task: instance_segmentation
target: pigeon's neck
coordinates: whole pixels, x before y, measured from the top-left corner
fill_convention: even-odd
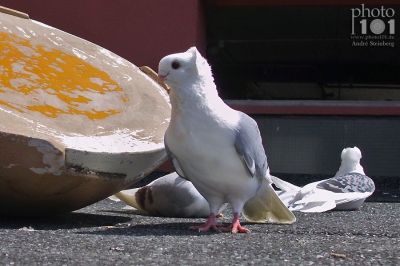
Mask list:
[[[196,112],[204,111],[208,113],[209,109],[217,108],[221,105],[225,105],[219,96],[216,87],[212,79],[208,78],[200,78],[192,81],[188,81],[175,87],[171,90],[170,95],[171,103],[173,111],[193,110]]]
[[[336,176],[344,175],[350,173],[357,173],[365,175],[363,168],[360,164],[359,161],[355,162],[344,162],[342,161],[341,165],[337,173],[336,172]]]

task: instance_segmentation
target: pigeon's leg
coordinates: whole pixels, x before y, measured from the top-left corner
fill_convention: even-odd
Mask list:
[[[234,217],[231,225],[227,227],[224,228],[220,227],[218,229],[224,232],[238,233],[238,232],[243,233],[248,233],[251,231],[246,228],[242,227],[239,220],[239,214],[240,213],[236,212],[234,213]]]
[[[208,231],[210,228],[214,230],[215,231],[219,231],[218,228],[219,227],[223,224],[216,222],[215,218],[215,214],[213,213],[211,213],[208,219],[205,224],[198,226],[193,226],[188,229],[191,230],[197,230],[200,232]]]

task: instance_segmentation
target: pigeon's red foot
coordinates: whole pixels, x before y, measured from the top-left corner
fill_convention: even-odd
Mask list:
[[[250,230],[247,229],[241,226],[239,219],[239,215],[238,213],[234,213],[234,217],[231,225],[227,227],[223,228],[222,227],[218,228],[220,230],[224,232],[229,232],[234,233],[234,234],[239,232],[240,233],[250,233]]]
[[[222,224],[215,221],[215,214],[213,213],[211,213],[206,223],[202,225],[198,226],[193,226],[188,229],[191,230],[197,230],[200,232],[204,232],[209,230],[210,228],[214,230],[215,231],[219,231],[218,227],[222,226]]]

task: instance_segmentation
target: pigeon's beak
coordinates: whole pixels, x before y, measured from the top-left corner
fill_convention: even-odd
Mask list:
[[[165,79],[166,76],[165,76],[158,74],[157,81],[159,83],[163,83]]]
[[[157,78],[157,82],[159,83],[163,83],[164,82],[166,77],[166,76],[169,74],[164,71],[160,71],[158,74]]]

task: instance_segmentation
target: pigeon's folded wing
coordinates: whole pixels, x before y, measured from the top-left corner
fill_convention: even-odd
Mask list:
[[[260,178],[266,177],[268,167],[267,158],[263,146],[259,144],[262,142],[259,130],[257,124],[253,119],[241,112],[240,113],[240,121],[236,129],[236,133],[235,146],[237,152],[239,156],[244,162],[249,172],[252,177],[256,176]]]
[[[337,193],[341,193],[358,192],[362,193],[367,192],[372,192],[376,189],[374,183],[370,178],[365,175],[357,173],[350,173],[344,175],[332,177],[332,178],[325,180],[321,182],[317,185],[317,188],[323,189]]]

